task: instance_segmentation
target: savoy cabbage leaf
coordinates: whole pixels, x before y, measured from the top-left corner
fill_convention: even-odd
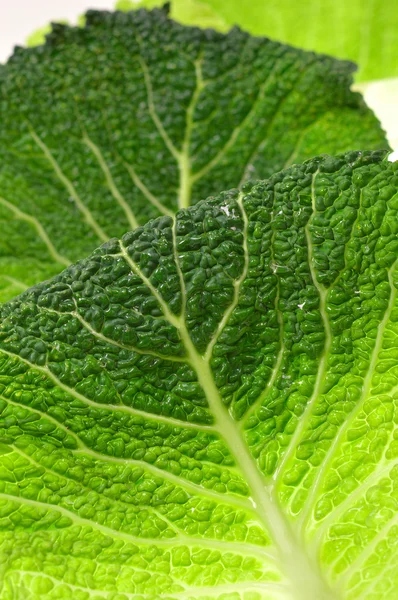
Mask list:
[[[264,35],[300,47],[355,61],[359,64],[357,80],[364,81],[398,76],[398,63],[397,59],[398,47],[398,12],[395,0],[321,0],[302,0],[296,3],[289,0],[254,0],[247,2],[234,0],[171,0],[171,17],[185,24],[209,27],[226,32],[232,25],[238,25],[255,35]],[[165,0],[117,0],[116,7],[121,10],[131,10],[141,6],[152,8],[163,4]]]
[[[388,147],[383,131],[359,94],[349,90],[355,65],[296,49],[234,29],[226,35],[182,26],[168,19],[165,10],[127,12],[88,12],[82,29],[56,24],[45,45],[17,51],[0,72],[0,302],[11,298],[25,288],[59,273],[63,267],[89,254],[99,244],[161,214],[171,216],[178,207],[185,207],[224,188],[237,187],[249,178],[264,178],[294,162],[300,162],[322,152],[331,154],[361,148],[372,150]]]
[[[1,463],[0,496],[1,598],[5,600],[112,599],[179,600],[395,600],[397,584],[398,488],[397,402],[398,290],[398,163],[387,162],[382,152],[354,153],[316,158],[259,182],[203,201],[172,216],[162,216],[108,243],[49,282],[36,286],[0,309],[0,393]]]

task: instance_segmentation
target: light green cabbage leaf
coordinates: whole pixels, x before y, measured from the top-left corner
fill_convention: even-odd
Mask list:
[[[350,153],[336,157],[316,158],[257,184],[224,193],[171,216],[161,217],[107,244],[47,283],[40,284],[0,309],[0,406],[1,454],[0,500],[1,600],[96,600],[100,598],[160,600],[395,600],[398,581],[397,558],[398,521],[397,360],[398,334],[398,163],[387,162],[381,153]]]
[[[376,149],[389,147],[378,122],[359,94],[350,91],[353,64],[295,49],[233,29],[228,35],[185,27],[169,20],[165,10],[140,11],[125,14],[90,11],[84,28],[55,25],[45,45],[27,49],[17,49],[10,61],[0,69],[0,302],[9,299],[27,287],[55,275],[67,265],[89,254],[101,243],[161,214],[172,215],[178,207],[185,207],[220,190],[240,186],[247,178],[263,178],[294,162],[300,162],[321,152],[332,153],[361,148]]]

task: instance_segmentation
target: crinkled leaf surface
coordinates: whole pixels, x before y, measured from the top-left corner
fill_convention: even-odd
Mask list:
[[[398,299],[398,164],[385,161],[381,153],[352,154],[314,159],[241,191],[231,191],[178,212],[174,219],[165,215],[106,245],[51,280],[31,289],[1,308],[0,345],[1,470],[0,487],[1,598],[32,600],[111,598],[119,599],[318,600],[395,600],[397,583],[398,495],[397,395]]]
[[[29,286],[57,273],[66,265],[86,255],[102,242],[127,231],[155,216],[173,214],[178,206],[186,206],[223,189],[235,187],[249,177],[263,178],[291,163],[298,162],[322,152],[334,153],[357,148],[379,149],[387,145],[376,118],[364,104],[360,95],[350,91],[352,64],[305,52],[234,30],[227,35],[185,27],[170,21],[164,11],[140,11],[127,13],[88,12],[84,29],[57,25],[44,46],[18,50],[0,74],[0,300],[8,299]]]
[[[398,76],[398,37],[396,33],[398,28],[398,12],[395,0],[321,0],[302,0],[296,3],[289,0],[254,0],[247,2],[235,0],[172,0],[171,5],[172,17],[183,23],[211,27],[221,31],[225,31],[236,24],[255,35],[266,35],[278,40],[311,50],[328,53],[338,57],[353,60],[359,64],[358,80],[364,81]],[[161,6],[165,0],[118,0],[116,6],[122,10],[136,9],[137,5],[148,7]]]

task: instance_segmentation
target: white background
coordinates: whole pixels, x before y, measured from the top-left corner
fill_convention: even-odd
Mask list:
[[[28,36],[33,32],[47,24],[51,21],[66,20],[72,23],[76,23],[77,17],[90,8],[107,9],[113,9],[116,0],[0,0],[0,63],[4,62],[12,52],[14,45],[24,45]],[[375,112],[387,133],[390,143],[396,151],[393,158],[398,159],[398,80],[390,80],[386,86],[384,82],[377,82],[370,85],[361,85],[357,87],[364,94],[366,102]]]
[[[27,37],[34,31],[42,27],[52,21],[67,20],[74,24],[78,16],[90,8],[111,9],[115,6],[115,1],[111,0],[70,0],[0,0],[0,62],[4,62],[12,52],[12,48],[16,45],[24,45]]]

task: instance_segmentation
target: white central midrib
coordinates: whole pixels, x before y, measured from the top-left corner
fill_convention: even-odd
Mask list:
[[[340,596],[332,591],[324,580],[316,564],[304,550],[303,545],[294,534],[290,524],[280,508],[276,499],[257,466],[249,449],[241,434],[238,424],[232,417],[224,405],[210,366],[210,356],[200,354],[193,343],[185,321],[185,290],[183,293],[183,306],[180,317],[174,314],[156,288],[131,258],[123,243],[119,242],[122,255],[135,273],[140,276],[143,282],[158,301],[165,317],[178,331],[187,353],[190,364],[195,371],[200,385],[206,398],[215,420],[215,429],[226,443],[237,465],[245,477],[249,487],[255,513],[269,535],[278,552],[282,578],[287,587],[291,600],[308,600],[308,593],[310,589],[313,600],[337,600]],[[177,269],[183,290],[185,289],[183,275],[176,256]]]
[[[295,538],[290,526],[281,511],[276,501],[272,496],[262,474],[255,465],[254,460],[246,444],[240,434],[239,428],[225,407],[214,379],[209,362],[196,349],[184,324],[180,323],[179,330],[192,365],[196,372],[199,383],[204,392],[215,419],[216,423],[236,462],[245,476],[251,492],[251,496],[256,514],[270,535],[275,546],[278,550],[282,572],[286,577],[286,582],[290,589],[291,597],[297,600],[308,600],[308,593],[311,589],[313,600],[333,600],[337,598],[328,587],[317,570],[316,565],[311,564],[310,558],[303,552],[303,548]]]
[[[189,105],[187,109],[186,124],[184,138],[181,151],[177,158],[179,173],[178,208],[188,208],[191,203],[191,192],[194,181],[191,171],[190,142],[194,125],[194,111],[201,93],[206,84],[203,80],[201,68],[203,58],[202,52],[194,64],[195,68],[196,86]]]

